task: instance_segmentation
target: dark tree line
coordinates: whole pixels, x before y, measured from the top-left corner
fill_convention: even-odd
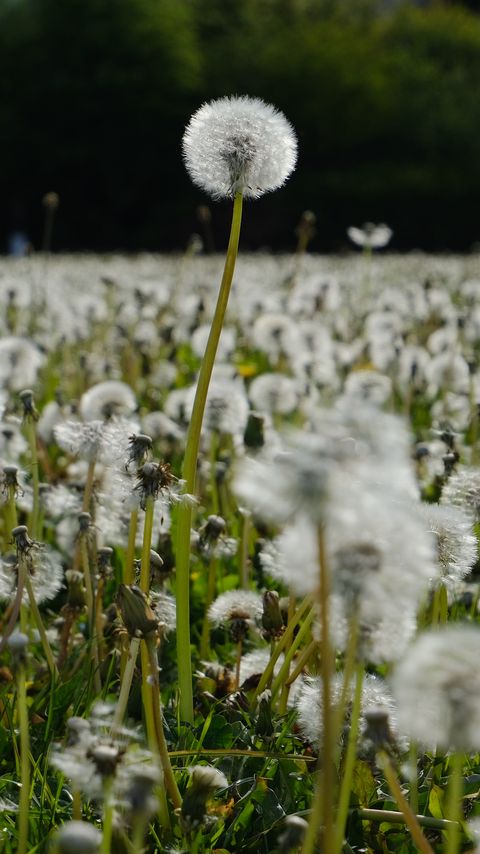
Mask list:
[[[231,93],[259,96],[281,108],[298,130],[300,158],[297,171],[283,191],[247,206],[243,236],[245,246],[290,249],[295,245],[294,229],[302,211],[308,207],[318,216],[315,250],[338,249],[345,245],[345,227],[368,220],[388,222],[394,229],[397,248],[466,249],[480,238],[480,17],[460,4],[327,0],[120,0],[0,0],[0,141],[2,197],[0,220],[0,249],[5,250],[8,231],[23,227],[37,247],[41,243],[44,192],[55,190],[61,198],[54,231],[54,249],[177,249],[185,246],[192,232],[202,230],[195,211],[206,199],[191,186],[181,163],[180,140],[189,115],[205,100]],[[229,205],[212,204],[213,232],[222,247],[228,225]]]

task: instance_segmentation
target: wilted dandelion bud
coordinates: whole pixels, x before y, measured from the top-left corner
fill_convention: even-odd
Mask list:
[[[92,523],[92,519],[90,513],[83,511],[78,515],[79,529],[79,535],[84,536],[88,533],[91,527]]]
[[[270,105],[259,99],[241,96],[223,98],[204,104],[192,117],[186,129],[183,139],[183,154],[186,167],[193,182],[216,199],[235,196],[238,192],[249,198],[256,198],[283,185],[295,166],[297,154],[297,140],[292,127],[283,114]]]
[[[170,487],[175,483],[176,479],[172,473],[170,465],[167,463],[146,462],[138,471],[136,489],[140,496],[140,506],[145,509],[147,500],[151,497],[154,501],[160,492],[164,490],[168,492]]]
[[[116,600],[122,616],[123,621],[128,632],[131,637],[145,636],[150,634],[156,630],[158,622],[143,592],[138,586],[121,584],[118,591]]]
[[[211,766],[194,766],[189,769],[191,776],[191,783],[185,794],[181,809],[181,822],[187,833],[207,821],[207,800],[217,789],[224,788],[229,784],[223,773]]]
[[[127,458],[126,468],[128,469],[130,464],[133,463],[138,468],[146,461],[152,448],[152,438],[145,434],[133,434],[129,437],[128,460]]]
[[[7,498],[11,489],[16,496],[21,490],[18,481],[18,468],[14,465],[3,465],[2,492]]]
[[[18,393],[23,406],[24,414],[24,420],[31,419],[37,421],[39,417],[39,414],[35,406],[34,397],[34,392],[30,389],[26,389]]]
[[[292,815],[285,817],[284,826],[284,832],[279,836],[278,843],[279,854],[288,854],[293,850],[299,848],[303,841],[308,825],[307,821],[299,816]]]
[[[53,838],[53,850],[61,854],[96,854],[99,852],[102,839],[102,833],[95,827],[87,822],[77,821],[71,821],[64,824],[55,834]]]
[[[27,526],[23,525],[18,525],[12,531],[12,536],[16,546],[17,553],[26,553],[32,549],[35,544],[34,540],[30,539]]]
[[[395,741],[390,728],[389,715],[388,710],[381,706],[374,706],[369,709],[365,710],[364,716],[366,725],[364,733],[364,739],[372,744],[376,750],[381,750],[388,749]]]
[[[111,564],[111,560],[113,553],[113,548],[106,546],[101,548],[97,552],[97,559],[98,571],[101,576],[106,576],[111,574],[112,570]]]
[[[257,734],[264,737],[268,737],[272,735],[274,731],[274,727],[272,719],[271,700],[272,696],[271,691],[267,689],[258,696],[258,715],[255,728]]]
[[[284,625],[280,605],[280,599],[279,594],[275,591],[266,591],[263,596],[263,610],[262,619],[263,635],[266,640],[271,640],[279,635],[283,631]]]

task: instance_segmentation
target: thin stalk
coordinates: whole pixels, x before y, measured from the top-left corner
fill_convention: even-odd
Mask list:
[[[199,375],[186,444],[182,473],[186,493],[195,494],[197,462],[199,449],[201,429],[211,375],[227,305],[237,257],[242,213],[242,195],[238,192],[235,196],[230,236],[221,284],[214,315],[206,348]],[[178,507],[177,526],[176,572],[177,624],[177,653],[180,702],[180,719],[193,723],[193,695],[190,638],[190,571],[190,533],[192,522],[192,507],[185,502]]]
[[[289,678],[291,661],[293,656],[289,657],[288,656],[290,649],[291,643],[286,654],[286,658],[288,657],[288,664],[281,690],[281,694],[278,706],[278,713],[283,716],[286,713],[290,688]],[[296,600],[294,595],[291,592],[289,598],[287,623],[292,620],[295,612]]]
[[[90,512],[90,507],[92,496],[94,483],[95,473],[95,460],[91,460],[88,465],[87,474],[84,491],[82,506],[82,512]]]
[[[302,672],[306,665],[317,649],[318,644],[316,640],[312,640],[304,649],[299,656],[296,662],[295,668],[289,674],[286,684],[289,686],[293,684]]]
[[[82,819],[82,801],[81,794],[80,790],[73,786],[72,791],[72,819],[79,821]]]
[[[39,633],[42,646],[48,665],[52,679],[58,678],[58,670],[53,655],[48,638],[35,597],[28,570],[26,569],[24,580],[26,590],[28,594],[31,611],[33,615],[36,627]],[[25,560],[22,556],[19,556],[19,564]]]
[[[356,811],[360,819],[366,821],[373,821],[381,823],[405,824],[405,816],[402,812],[377,809],[363,808]],[[415,819],[419,825],[439,830],[444,830],[449,831],[451,823],[448,819],[439,819],[429,816],[415,815]]]
[[[335,745],[334,718],[331,700],[331,683],[333,671],[333,651],[331,647],[329,623],[330,618],[329,609],[330,583],[323,527],[318,528],[318,546],[320,578],[319,593],[320,626],[321,636],[322,725],[321,742],[321,753],[322,761],[308,828],[301,854],[313,854],[319,829],[323,826],[322,839],[322,850],[331,854],[334,850],[335,841],[334,814],[334,761]]]
[[[18,525],[18,521],[16,503],[15,486],[7,486],[7,501],[5,507],[5,517],[6,531],[8,535]]]
[[[463,783],[462,776],[463,755],[457,752],[451,754],[449,762],[449,770],[451,770],[447,791],[447,818],[450,820],[451,824],[448,830],[447,841],[446,854],[456,854],[460,849],[462,806]]]
[[[379,758],[388,784],[392,794],[405,818],[405,822],[410,831],[413,840],[415,844],[423,854],[434,854],[433,850],[422,832],[420,825],[414,813],[411,809],[402,792],[400,784],[389,757],[385,751],[379,751]]]
[[[17,709],[20,737],[20,749],[21,783],[18,817],[18,841],[17,854],[26,854],[28,847],[28,823],[30,808],[30,759],[29,754],[30,750],[26,684],[26,675],[24,665],[19,665],[17,672]]]
[[[237,641],[236,650],[236,657],[235,680],[235,690],[237,690],[239,686],[240,678],[240,674],[241,662],[243,647],[243,639],[241,638]]]
[[[274,700],[278,692],[288,678],[290,665],[293,658],[297,650],[310,630],[313,621],[316,614],[312,609],[301,626],[297,634],[293,640],[285,654],[285,659],[278,673],[275,677],[272,684],[272,701]]]
[[[181,808],[182,800],[173,772],[164,733],[160,701],[160,689],[158,673],[158,664],[154,638],[153,635],[147,635],[144,640],[147,647],[150,667],[152,704],[155,723],[155,727],[157,747],[160,758],[164,776],[165,786],[175,809]]]
[[[156,741],[154,712],[152,702],[152,693],[148,684],[149,670],[149,660],[148,651],[145,644],[140,647],[142,679],[141,691],[148,745],[151,750],[155,750]],[[148,596],[150,584],[150,556],[153,526],[154,506],[154,497],[147,497],[145,506],[143,539],[142,544],[140,589]]]
[[[138,522],[138,509],[134,508],[131,512],[129,527],[128,540],[123,573],[123,583],[129,585],[134,583],[134,565],[135,553],[136,537]]]
[[[350,619],[349,636],[345,657],[343,675],[343,682],[342,689],[339,700],[335,710],[335,740],[338,744],[345,712],[350,685],[356,665],[358,638],[358,619],[355,612]]]
[[[140,637],[132,637],[126,665],[122,678],[120,691],[113,719],[111,728],[113,732],[122,725],[125,715],[132,682],[140,645]]]
[[[110,854],[111,850],[113,823],[114,806],[113,805],[113,778],[110,777],[104,781],[104,797],[103,820],[103,832],[101,848],[101,854]]]
[[[249,575],[249,568],[248,564],[249,552],[249,544],[251,528],[251,514],[245,509],[240,513],[243,521],[240,543],[239,558],[239,575],[241,588],[248,589]]]
[[[215,597],[218,565],[218,559],[212,557],[210,561],[208,569],[207,592],[204,610],[202,632],[200,644],[200,655],[202,659],[208,659],[210,643],[210,623],[208,617],[208,610]]]
[[[97,695],[101,693],[100,662],[98,644],[98,639],[96,631],[93,586],[90,568],[90,563],[88,549],[87,538],[82,534],[79,540],[79,546],[83,572],[84,577],[89,633],[91,644],[91,653],[94,663],[94,670],[93,674],[95,690]]]
[[[284,633],[280,638],[276,645],[258,685],[254,693],[254,703],[256,703],[259,694],[263,692],[272,679],[275,665],[280,655],[286,646],[291,642],[296,628],[302,618],[311,606],[312,602],[311,596],[307,595],[299,606],[292,621],[290,621]]]
[[[142,591],[148,595],[150,584],[150,575],[151,569],[150,565],[151,555],[150,556],[152,540],[154,515],[154,500],[152,496],[146,499],[141,560],[141,564],[140,587]]]
[[[341,854],[344,838],[352,787],[352,781],[355,764],[361,707],[362,693],[364,671],[363,662],[357,665],[354,697],[350,721],[347,747],[339,796],[336,829],[336,846],[333,854]]]
[[[37,448],[37,441],[35,423],[34,419],[28,415],[25,421],[25,431],[30,450],[32,477],[33,499],[33,504],[31,517],[31,521],[28,527],[34,540],[38,538],[39,534],[38,526],[40,509],[39,504],[39,468]]]
[[[418,750],[417,743],[412,739],[409,749],[409,762],[411,778],[410,792],[409,795],[410,805],[414,813],[417,814],[419,809],[418,800]]]

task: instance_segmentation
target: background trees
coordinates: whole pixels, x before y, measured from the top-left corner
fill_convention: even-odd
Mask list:
[[[257,95],[279,106],[296,127],[300,143],[299,169],[283,192],[250,206],[242,239],[250,247],[292,248],[298,215],[307,207],[318,215],[316,250],[342,248],[347,224],[384,219],[394,228],[397,248],[466,249],[480,237],[477,211],[480,187],[480,17],[460,5],[393,3],[365,0],[354,4],[335,0],[100,0],[0,0],[0,145],[2,194],[0,244],[4,250],[9,229],[23,226],[38,247],[41,237],[43,194],[50,189],[59,192],[62,201],[55,233],[55,248],[128,249],[183,248],[192,232],[200,230],[195,208],[207,200],[191,186],[181,163],[180,138],[190,115],[203,101],[229,93]],[[212,207],[216,237],[221,244],[227,224],[229,206]]]

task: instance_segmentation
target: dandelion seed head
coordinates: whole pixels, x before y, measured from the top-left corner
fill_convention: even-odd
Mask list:
[[[183,154],[185,165],[193,182],[216,199],[232,197],[239,191],[247,198],[257,198],[267,192],[281,187],[295,167],[297,154],[297,142],[293,128],[282,113],[260,99],[241,96],[223,98],[204,104],[192,117],[186,129],[183,140]]]
[[[94,385],[83,394],[80,400],[79,410],[84,422],[107,420],[113,417],[128,417],[134,413],[137,407],[136,397],[130,386],[123,382],[116,380],[108,380]]]
[[[480,675],[478,665],[480,654],[480,628],[466,624],[450,624],[443,628],[423,632],[409,647],[402,660],[397,664],[392,679],[392,689],[398,708],[398,720],[400,729],[410,737],[429,747],[438,747],[464,752],[477,751],[480,746]]]

